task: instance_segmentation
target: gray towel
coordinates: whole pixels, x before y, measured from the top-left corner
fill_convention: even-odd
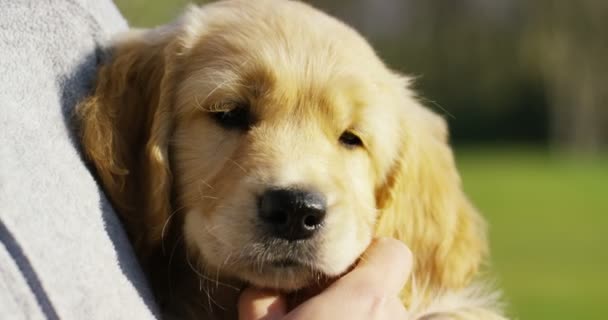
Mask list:
[[[94,78],[99,46],[109,35],[125,29],[126,23],[110,0],[0,0],[0,319],[155,319],[156,308],[146,282],[119,221],[81,158],[69,124],[70,113],[76,103],[90,88]]]

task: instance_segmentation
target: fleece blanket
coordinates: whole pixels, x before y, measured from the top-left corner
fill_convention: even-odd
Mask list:
[[[0,0],[0,319],[156,319],[157,310],[146,282],[120,223],[81,157],[70,126],[70,115],[77,101],[87,93],[93,82],[101,45],[110,35],[126,28],[126,23],[110,0]]]

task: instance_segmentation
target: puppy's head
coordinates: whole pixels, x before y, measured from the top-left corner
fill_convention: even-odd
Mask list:
[[[84,149],[95,165],[109,195],[126,222],[140,252],[157,247],[171,214],[181,215],[183,235],[192,258],[207,272],[237,278],[259,286],[295,290],[321,278],[338,276],[354,263],[376,234],[400,238],[414,250],[420,277],[445,286],[461,286],[477,268],[484,249],[482,223],[460,190],[459,180],[446,140],[445,122],[419,105],[407,88],[407,80],[387,69],[362,37],[341,23],[297,1],[222,1],[202,8],[192,7],[176,24],[132,34],[116,43],[112,61],[101,69],[95,94],[79,107]]]

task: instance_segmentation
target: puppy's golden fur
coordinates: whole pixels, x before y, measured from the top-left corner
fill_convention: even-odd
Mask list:
[[[403,291],[403,300],[413,319],[500,319],[494,296],[474,282],[487,251],[484,222],[463,193],[447,138],[447,129],[443,119],[421,106],[408,88],[408,79],[389,70],[356,32],[340,22],[300,2],[274,0],[242,1],[234,0],[190,8],[176,23],[151,30],[131,31],[112,44],[112,58],[100,68],[95,92],[77,108],[83,146],[114,206],[122,218],[165,313],[184,317],[233,318],[238,288],[250,284],[293,292],[341,274],[356,262],[374,236],[390,236],[404,241],[415,255],[415,270],[409,285]],[[322,230],[309,240],[294,242],[269,240],[258,230],[256,197],[269,188],[297,186],[313,188],[326,196],[328,208]],[[238,111],[246,123],[231,127],[220,120]],[[272,263],[278,259],[297,259],[303,265],[282,267]],[[340,140],[345,132],[356,138],[353,144]]]

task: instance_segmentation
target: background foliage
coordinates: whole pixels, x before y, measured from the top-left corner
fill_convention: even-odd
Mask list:
[[[445,116],[450,123],[452,138],[466,191],[489,220],[493,255],[491,271],[504,290],[510,314],[517,319],[605,319],[608,312],[606,304],[608,280],[608,157],[605,150],[608,144],[608,35],[608,2],[601,0],[562,1],[558,0],[333,0],[313,0],[313,4],[351,24],[373,43],[379,54],[391,67],[416,77],[416,86],[427,105]],[[133,26],[144,27],[165,23],[176,17],[188,1],[181,0],[115,0],[118,6]]]

